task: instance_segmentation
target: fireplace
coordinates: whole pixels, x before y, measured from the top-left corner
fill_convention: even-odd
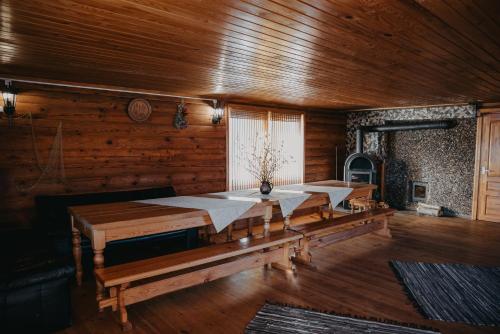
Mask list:
[[[440,129],[448,129],[454,127],[456,123],[450,120],[445,120],[441,121],[431,121],[393,122],[389,124],[370,126],[361,126],[356,129],[356,152],[348,157],[345,163],[344,170],[344,180],[348,182],[363,182],[377,184],[377,170],[375,160],[371,157],[363,152],[363,144],[364,132],[387,132],[404,131],[417,130]],[[425,201],[428,190],[426,184],[421,182],[416,184],[418,186],[416,197],[417,201]],[[424,197],[419,197],[419,195],[424,195]]]
[[[377,170],[375,160],[368,155],[363,152],[363,133],[361,129],[358,129],[356,133],[356,153],[350,155],[346,160],[344,167],[344,181],[349,182],[358,182],[374,184],[377,182],[376,178]]]
[[[344,176],[344,180],[348,182],[359,182],[368,183],[372,184],[376,182],[376,165],[374,160],[369,156],[365,154],[361,153],[355,153],[347,158],[345,165]]]
[[[411,190],[412,188],[412,201],[415,202],[426,202],[426,201],[428,197],[429,189],[428,182],[414,181],[413,180]]]

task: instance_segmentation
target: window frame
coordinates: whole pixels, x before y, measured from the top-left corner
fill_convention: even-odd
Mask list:
[[[228,104],[226,107],[225,117],[226,131],[226,191],[231,191],[230,180],[231,180],[230,169],[230,141],[231,135],[230,118],[233,110],[238,110],[250,112],[267,112],[267,120],[266,127],[268,126],[272,112],[278,113],[299,114],[301,115],[303,144],[302,151],[303,158],[302,165],[302,181],[306,182],[305,178],[306,174],[305,168],[306,164],[306,113],[301,110],[257,106],[241,104]]]

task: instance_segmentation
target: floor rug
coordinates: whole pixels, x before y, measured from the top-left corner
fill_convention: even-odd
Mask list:
[[[324,334],[361,334],[365,333],[376,334],[434,334],[440,332],[424,329],[404,326],[399,324],[383,322],[361,319],[314,311],[307,309],[268,303],[266,303],[259,311],[254,318],[248,325],[245,331],[246,334],[268,333],[305,334],[303,333]]]
[[[423,315],[430,319],[454,322],[461,322],[473,325],[483,325],[496,326],[500,325],[500,267],[485,267],[457,264],[436,264],[428,263],[391,261],[390,263],[405,288],[407,293]]]

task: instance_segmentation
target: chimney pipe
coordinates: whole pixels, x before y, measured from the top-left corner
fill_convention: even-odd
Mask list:
[[[361,130],[365,132],[385,132],[404,131],[417,130],[440,129],[448,129],[454,127],[456,123],[447,119],[446,121],[430,122],[419,122],[407,123],[403,122],[395,124],[392,124],[360,127]]]
[[[417,130],[440,129],[448,129],[454,127],[457,123],[449,119],[444,121],[422,122],[402,122],[398,124],[377,125],[373,126],[361,126],[356,129],[356,153],[363,153],[363,148],[364,132],[385,132],[404,131]]]
[[[356,153],[362,153],[363,151],[363,144],[364,136],[362,128],[361,127],[356,129]]]

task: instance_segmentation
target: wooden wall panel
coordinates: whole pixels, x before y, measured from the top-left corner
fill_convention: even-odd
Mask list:
[[[346,115],[316,112],[308,112],[306,116],[305,141],[305,181],[308,182],[330,179],[343,179],[343,166],[346,155]]]
[[[212,107],[200,102],[187,104],[189,127],[180,131],[172,127],[177,101],[156,97],[150,99],[153,110],[150,120],[142,125],[130,120],[125,111],[132,96],[84,91],[76,92],[31,89],[22,86],[22,92],[18,97],[18,113],[31,112],[39,150],[43,163],[47,162],[49,152],[59,121],[63,127],[63,146],[66,183],[58,183],[55,179],[46,178],[31,192],[19,191],[37,180],[40,174],[36,167],[29,118],[16,120],[15,128],[7,128],[5,120],[0,123],[1,176],[6,200],[2,201],[0,212],[1,227],[24,226],[29,224],[33,213],[33,197],[38,194],[72,193],[102,191],[160,186],[172,184],[179,194],[191,194],[212,191],[221,191],[225,189],[225,124],[215,126],[211,124]]]
[[[3,198],[0,202],[0,229],[5,229],[30,226],[33,216],[33,197],[39,194],[79,193],[162,186],[172,184],[180,195],[219,191],[224,191],[226,184],[226,131],[225,122],[215,127],[211,122],[212,106],[199,102],[187,103],[189,127],[179,131],[172,126],[177,101],[155,97],[148,98],[154,110],[149,121],[143,124],[134,123],[127,117],[126,108],[133,96],[125,94],[53,89],[24,86],[18,96],[18,114],[32,113],[38,148],[42,162],[46,163],[58,124],[62,121],[64,162],[66,175],[66,183],[59,183],[52,173],[30,192],[22,190],[35,182],[40,174],[36,166],[29,118],[17,119],[13,128],[8,128],[5,120],[0,120],[0,186]],[[345,119],[331,114],[312,113],[307,115],[306,136],[306,178],[310,181],[334,177],[334,148],[336,144],[344,150]]]

